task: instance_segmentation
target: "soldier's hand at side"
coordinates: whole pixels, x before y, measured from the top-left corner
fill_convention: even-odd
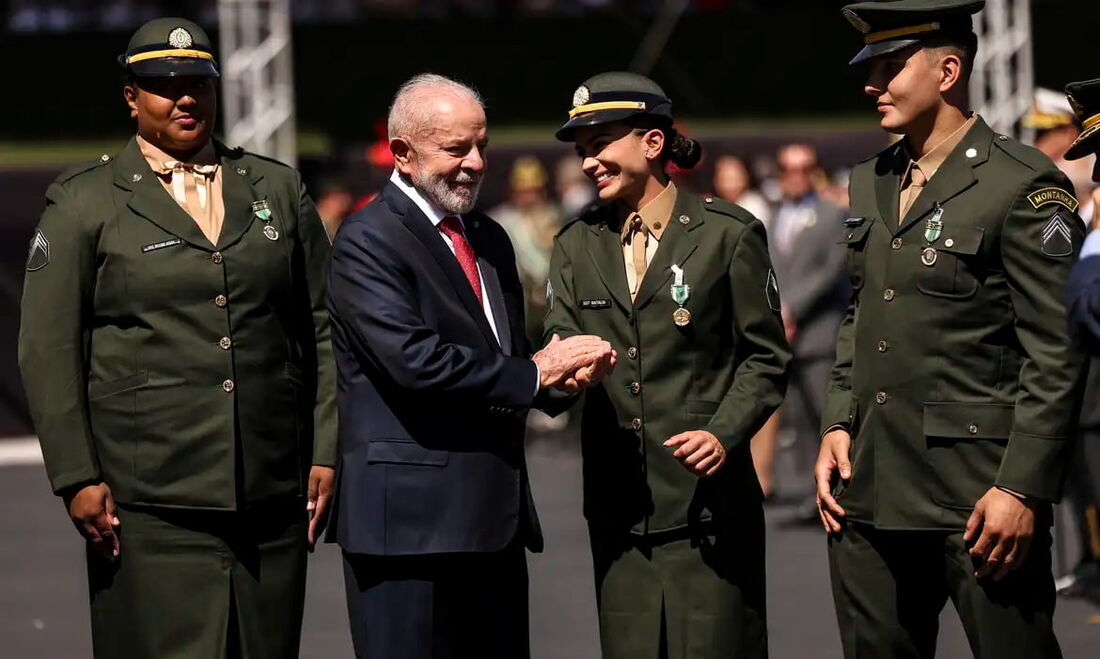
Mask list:
[[[665,447],[674,448],[673,457],[679,459],[684,466],[698,476],[705,477],[710,476],[719,470],[725,463],[727,453],[725,448],[715,435],[707,431],[701,430],[680,433],[663,442]]]
[[[981,564],[974,574],[980,579],[990,575],[997,582],[1022,565],[1029,551],[1035,528],[1035,502],[994,487],[989,490],[977,503],[967,523],[963,542],[974,542],[969,551],[970,555],[980,560]]]
[[[817,505],[820,518],[827,533],[839,533],[842,529],[841,522],[847,514],[832,495],[834,481],[839,471],[839,477],[846,482],[851,478],[850,452],[851,440],[850,435],[846,430],[839,428],[827,432],[822,438],[819,455],[815,465],[814,472],[817,494]]]
[[[92,547],[108,560],[113,560],[119,555],[120,549],[119,539],[115,530],[120,524],[109,486],[105,482],[92,485],[88,485],[66,496],[65,501],[70,517],[79,532],[91,543]]]
[[[313,465],[310,471],[308,484],[306,508],[309,513],[310,520],[307,535],[309,550],[313,550],[327,523],[328,512],[335,479],[335,471],[332,467]]]
[[[536,363],[540,374],[540,387],[547,388],[560,385],[574,374],[578,369],[605,358],[612,352],[611,344],[596,336],[586,335],[573,336],[563,340],[555,333],[548,345],[533,355],[532,360]]]

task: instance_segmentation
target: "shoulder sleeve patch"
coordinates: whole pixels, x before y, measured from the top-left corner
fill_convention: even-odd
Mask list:
[[[26,266],[26,270],[30,272],[40,270],[48,265],[50,260],[50,247],[49,242],[40,229],[36,229],[30,243]]]
[[[1063,206],[1072,212],[1076,212],[1079,203],[1075,196],[1060,188],[1054,187],[1047,187],[1035,191],[1028,195],[1028,199],[1036,211],[1044,205],[1055,204]]]

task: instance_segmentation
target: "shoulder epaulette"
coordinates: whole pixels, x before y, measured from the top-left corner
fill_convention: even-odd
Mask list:
[[[1005,135],[997,134],[992,143],[1003,153],[1032,170],[1038,171],[1055,167],[1049,158],[1036,149]]]
[[[65,183],[85,173],[107,165],[114,159],[108,154],[103,154],[99,159],[92,161],[87,161],[71,167],[65,170],[55,179],[55,183]]]
[[[751,213],[743,208],[733,203],[711,195],[707,195],[702,198],[704,208],[709,212],[723,215],[734,219],[744,224],[748,224],[755,220]]]

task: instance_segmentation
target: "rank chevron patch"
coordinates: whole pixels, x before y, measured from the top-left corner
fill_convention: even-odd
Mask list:
[[[1072,231],[1060,212],[1056,212],[1043,228],[1041,245],[1043,253],[1048,256],[1060,257],[1072,255]]]

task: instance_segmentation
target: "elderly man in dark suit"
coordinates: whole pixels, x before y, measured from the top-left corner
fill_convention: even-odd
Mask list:
[[[812,178],[819,167],[816,151],[807,144],[789,144],[780,149],[777,156],[782,201],[777,205],[769,229],[769,249],[783,297],[783,321],[793,354],[787,397],[781,411],[781,424],[794,435],[797,460],[801,466],[808,467],[815,462],[826,386],[834,359],[838,331],[846,311],[851,288],[846,270],[846,249],[835,239],[845,220],[845,211],[815,193]],[[795,522],[817,524],[816,497],[811,494],[797,510]]]
[[[614,362],[610,344],[594,336],[556,340],[532,357],[524,334],[524,298],[511,245],[501,226],[473,209],[485,164],[486,120],[479,96],[470,88],[441,76],[426,74],[410,79],[397,93],[388,120],[395,172],[376,200],[342,224],[334,244],[328,291],[339,377],[340,453],[332,533],[344,552],[348,607],[357,656],[410,659],[443,657],[520,658],[528,656],[527,583],[524,548],[539,551],[542,540],[527,481],[523,447],[524,418],[533,405],[549,404],[548,388],[558,385],[571,389],[596,381]]]

